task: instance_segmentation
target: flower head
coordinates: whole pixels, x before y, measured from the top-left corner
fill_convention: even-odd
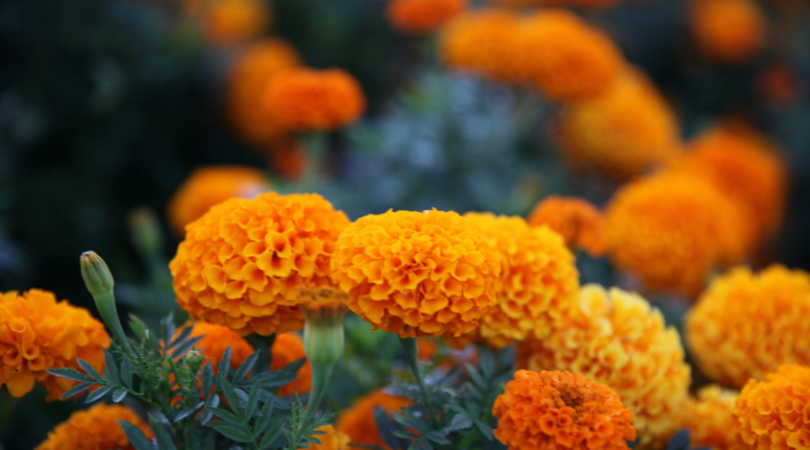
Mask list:
[[[740,206],[723,194],[710,182],[695,176],[665,173],[628,183],[617,191],[606,210],[609,256],[616,266],[639,277],[645,289],[683,293],[693,297],[703,288],[705,278],[714,267],[742,260],[751,231]]]
[[[272,362],[269,370],[279,370],[288,365],[302,358],[306,358],[303,341],[299,335],[294,333],[286,333],[276,335],[275,340],[271,348]],[[279,390],[278,395],[282,397],[309,393],[312,388],[312,365],[308,359],[298,371],[298,375],[295,380],[283,386]]]
[[[362,115],[366,106],[366,100],[359,84],[351,75],[341,69],[319,70],[301,68],[287,70],[272,79],[264,93],[262,99],[272,118],[283,127],[291,131],[329,131],[352,124]]]
[[[387,9],[387,18],[394,28],[407,33],[422,35],[432,33],[445,22],[465,9],[468,0],[390,0]]]
[[[334,429],[333,425],[325,425],[315,429],[315,430],[323,433],[310,436],[319,440],[321,444],[310,443],[308,448],[311,450],[351,450],[349,444],[350,440],[349,436]],[[306,450],[304,449],[297,449],[300,450]]]
[[[614,288],[608,291],[598,285],[586,285],[581,288],[580,308],[546,338],[540,341],[529,340],[518,344],[518,367],[532,370],[555,369],[581,373],[596,382],[605,384],[620,396],[624,405],[632,410],[641,445],[650,447],[666,442],[680,427],[680,412],[687,400],[690,381],[690,368],[684,361],[684,353],[678,333],[674,328],[666,327],[663,316],[642,297]]]
[[[678,123],[674,114],[649,81],[639,73],[633,71],[621,75],[600,95],[582,101],[569,104],[564,108],[560,120],[560,132],[558,138],[561,153],[575,168],[598,170],[618,180],[625,180],[645,172],[652,168],[666,164],[678,156],[680,144]]]
[[[502,268],[498,288],[498,303],[483,316],[479,330],[481,338],[489,345],[498,348],[504,347],[515,341],[521,341],[528,338],[543,339],[569,311],[575,308],[578,300],[579,279],[573,256],[567,248],[561,236],[546,226],[530,227],[524,219],[517,217],[495,216],[491,214],[467,213],[464,218],[484,235],[486,244],[502,258]]]
[[[736,425],[732,414],[736,402],[739,396],[738,392],[723,389],[716,385],[709,385],[699,391],[696,399],[690,399],[684,410],[685,425],[690,431],[692,447],[697,448],[713,448],[719,450],[728,450],[732,444],[733,432]]]
[[[515,378],[506,385],[505,392],[496,399],[492,412],[499,421],[498,428],[494,431],[495,437],[511,449],[569,449],[573,450],[628,449],[627,442],[635,440],[636,432],[633,426],[633,413],[629,408],[625,408],[620,397],[607,386],[590,380],[578,373],[574,374],[567,371],[543,371],[538,373],[519,369],[515,374]]]
[[[250,45],[236,57],[229,71],[227,96],[226,100],[230,121],[238,134],[247,141],[259,146],[263,146],[283,140],[287,131],[273,119],[263,99],[263,95],[270,81],[280,72],[301,65],[301,59],[296,50],[287,42],[274,38],[264,38]]]
[[[251,198],[270,189],[266,176],[260,171],[250,167],[236,166],[207,166],[197,168],[176,192],[167,207],[167,213],[170,224],[179,236],[183,236],[186,225],[200,218],[212,207],[234,197]]]
[[[210,2],[203,12],[204,16],[203,21],[204,30],[207,38],[210,42],[221,45],[232,45],[246,40],[261,34],[267,26],[270,20],[270,12],[267,7],[267,3],[261,0],[216,0]]]
[[[472,331],[486,311],[496,303],[496,284],[501,271],[499,255],[484,246],[484,237],[463,218],[454,212],[443,212],[434,210],[424,212],[390,211],[384,214],[366,216],[349,225],[339,238],[332,260],[333,273],[342,290],[349,294],[348,308],[379,329],[405,337],[451,333],[458,335]]]
[[[411,405],[412,401],[404,397],[389,394],[381,390],[376,390],[359,399],[349,408],[343,411],[338,418],[337,431],[348,435],[354,443],[369,445],[378,444],[384,448],[388,448],[379,435],[373,413],[374,409],[378,407],[384,408],[388,413],[397,412],[406,407]]]
[[[693,37],[698,48],[706,57],[726,63],[744,63],[754,58],[765,45],[766,37],[766,18],[753,0],[692,0],[691,5],[690,17]]]
[[[793,363],[810,364],[810,348],[807,344],[807,338],[810,334],[810,323],[807,319],[810,315],[810,274],[802,271],[791,271],[780,265],[772,265],[756,275],[745,267],[738,267],[715,279],[686,318],[685,333],[691,353],[697,364],[706,375],[719,382],[741,387],[751,378],[762,380],[766,374],[775,370],[781,365]]]
[[[32,289],[22,294],[14,291],[0,295],[0,378],[0,388],[4,383],[13,397],[20,397],[33,389],[35,381],[44,386],[49,392],[48,401],[58,399],[78,382],[51,375],[47,369],[70,368],[84,372],[77,362],[77,358],[85,361],[102,373],[105,363],[103,349],[109,347],[110,341],[102,323],[92,317],[86,309],[70,305],[67,301],[58,302],[53,292]]]
[[[737,449],[789,449],[804,450],[810,448],[810,373],[810,367],[795,365],[782,366],[774,373],[767,375],[767,380],[760,382],[750,379],[741,392],[733,412],[740,429],[738,445],[731,447]]]
[[[338,236],[350,222],[344,213],[334,210],[330,203],[317,194],[293,194],[284,196],[271,192],[250,200],[234,198],[215,206],[201,218],[187,227],[185,240],[179,245],[177,254],[170,264],[177,301],[193,318],[200,318],[208,322],[226,325],[244,335],[254,332],[264,335],[296,331],[303,327],[303,315],[299,308],[301,301],[298,292],[301,287],[331,286],[329,262]]]
[[[563,236],[566,244],[569,248],[582,248],[592,256],[596,257],[604,254],[607,248],[606,235],[606,220],[603,214],[595,207],[583,199],[572,197],[561,197],[552,195],[547,197],[535,206],[528,218],[529,225],[536,226],[546,225],[553,230]]]
[[[118,421],[123,420],[136,426],[149,440],[154,436],[150,427],[141,420],[139,416],[124,406],[98,403],[88,409],[74,412],[67,421],[57,426],[48,434],[48,438],[34,450],[108,450],[113,449],[134,450]]]

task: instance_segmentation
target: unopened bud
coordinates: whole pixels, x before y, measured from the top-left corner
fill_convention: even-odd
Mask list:
[[[128,219],[131,238],[134,246],[140,253],[148,258],[152,258],[156,255],[160,254],[163,243],[163,236],[157,219],[153,210],[146,207],[134,208],[129,214]]]
[[[92,251],[89,251],[82,254],[80,259],[82,276],[88,290],[94,297],[112,293],[114,285],[114,280],[107,265],[102,258]]]
[[[193,350],[188,351],[184,357],[184,361],[191,372],[192,376],[196,375],[205,359],[205,355],[204,355],[196,349],[191,349]]]

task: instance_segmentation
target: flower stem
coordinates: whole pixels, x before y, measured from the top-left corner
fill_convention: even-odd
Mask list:
[[[326,364],[316,363],[312,362],[312,387],[307,408],[307,416],[312,417],[326,393],[335,364]]]
[[[322,132],[313,132],[304,136],[303,140],[307,158],[304,173],[300,183],[300,190],[304,192],[312,191],[316,188],[319,174],[322,168],[327,146],[327,135]]]
[[[418,361],[418,352],[415,338],[400,338],[400,342],[406,354],[408,363],[422,394],[425,406],[425,410],[432,420],[437,420],[441,424],[441,418],[436,415],[433,409],[431,396],[425,384],[424,377]]]

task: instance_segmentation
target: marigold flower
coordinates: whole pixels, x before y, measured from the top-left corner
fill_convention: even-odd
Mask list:
[[[407,33],[421,35],[429,34],[435,31],[445,22],[465,9],[467,5],[467,0],[390,0],[387,9],[387,18],[394,28]]]
[[[807,319],[810,314],[810,274],[798,270],[792,271],[780,265],[772,265],[758,274],[743,266],[734,268],[724,275],[717,277],[686,317],[685,332],[687,343],[697,364],[706,375],[719,382],[735,386],[742,386],[751,378],[762,380],[766,374],[775,370],[781,365],[793,363],[810,364],[810,348],[807,344],[807,338],[810,334],[810,323]]]
[[[515,45],[516,30],[519,23],[519,16],[512,11],[496,8],[483,9],[466,11],[452,19],[442,29],[439,42],[439,53],[444,63],[450,68],[475,73],[488,79],[504,82],[517,82],[522,80],[522,75],[519,69],[521,60],[516,53],[517,49]]]
[[[368,445],[377,444],[384,448],[388,448],[379,435],[373,413],[374,409],[378,407],[384,408],[388,413],[397,412],[413,404],[410,399],[403,397],[389,394],[381,390],[376,390],[359,399],[349,408],[343,411],[339,416],[336,431],[348,435],[353,443]]]
[[[562,236],[545,226],[531,228],[524,219],[517,217],[496,216],[488,213],[467,213],[464,218],[483,234],[487,245],[502,258],[502,269],[498,287],[498,303],[483,316],[478,332],[485,343],[495,348],[502,348],[516,341],[521,341],[528,338],[543,339],[567,313],[576,307],[578,299],[579,279],[573,256],[566,247]]]
[[[733,449],[788,449],[805,450],[810,448],[810,368],[797,365],[780,366],[776,372],[767,375],[767,380],[760,382],[750,379],[741,392],[733,413],[740,429],[739,442]]]
[[[519,48],[517,52],[522,55],[521,70],[528,81],[534,85],[548,98],[557,101],[570,101],[591,98],[605,92],[622,71],[623,59],[618,49],[610,39],[588,25],[571,12],[560,9],[548,9],[532,15],[522,21],[517,33],[516,41]]]
[[[287,42],[274,38],[265,38],[250,45],[236,57],[229,71],[227,96],[226,100],[229,118],[236,132],[245,140],[261,147],[266,147],[284,139],[287,130],[274,120],[263,99],[263,95],[272,79],[280,72],[301,65],[301,59],[296,50]]]
[[[762,12],[752,0],[692,0],[690,16],[693,37],[698,48],[706,57],[722,62],[735,64],[744,63],[754,58],[762,49],[765,45],[766,37],[766,20]]]
[[[178,235],[183,236],[186,225],[202,217],[211,207],[234,197],[251,198],[262,192],[269,190],[270,186],[265,174],[258,170],[243,166],[204,166],[196,169],[180,187],[169,202],[167,209],[168,221]]]
[[[756,77],[756,85],[758,96],[766,103],[772,106],[782,106],[796,101],[802,98],[805,88],[802,77],[797,68],[789,64],[783,63],[775,63],[763,69]]]
[[[267,7],[267,3],[261,0],[216,0],[209,3],[203,12],[203,25],[206,37],[210,42],[220,45],[232,45],[249,39],[262,33],[270,22],[270,12]]]
[[[602,172],[618,180],[625,180],[672,161],[679,155],[680,147],[679,129],[676,116],[647,79],[638,72],[630,72],[618,77],[605,92],[595,97],[567,105],[560,117],[560,131],[557,138],[562,155],[577,169],[591,168]]]
[[[716,385],[709,385],[698,391],[697,398],[689,400],[684,410],[685,426],[689,429],[691,436],[691,447],[696,448],[713,448],[719,450],[728,450],[733,443],[733,431],[736,425],[732,412],[739,396],[738,392],[723,389]]]
[[[673,327],[666,327],[662,314],[640,296],[614,288],[608,291],[598,285],[586,285],[581,288],[580,309],[542,341],[528,340],[518,344],[518,367],[533,370],[553,369],[569,371],[587,376],[595,382],[605,384],[620,396],[624,404],[633,411],[635,427],[639,435],[639,445],[650,448],[666,442],[681,426],[681,410],[687,400],[690,381],[690,368],[684,361],[684,353],[678,333]]]
[[[36,381],[48,390],[47,401],[60,399],[64,393],[79,383],[49,374],[47,370],[66,367],[84,372],[78,364],[77,358],[87,362],[101,374],[105,364],[103,349],[109,347],[110,341],[102,323],[92,317],[86,309],[70,305],[67,301],[58,302],[53,292],[32,289],[22,294],[12,291],[0,295],[0,355],[2,362],[0,366],[0,387],[6,386],[13,397],[20,397],[32,390]]]
[[[561,197],[552,195],[547,197],[535,206],[528,218],[529,225],[534,226],[546,225],[556,232],[563,236],[566,244],[569,248],[582,248],[592,256],[596,257],[604,255],[607,249],[606,234],[606,220],[603,214],[595,207],[583,199],[572,197]]]
[[[299,335],[294,333],[277,334],[274,343],[271,349],[272,361],[270,370],[279,370],[289,364],[306,357],[303,341]],[[312,367],[308,359],[298,371],[298,375],[295,380],[283,386],[279,390],[278,395],[282,397],[309,393],[312,388]]]
[[[635,440],[637,434],[633,426],[633,413],[629,408],[625,408],[620,397],[607,386],[590,380],[578,373],[574,374],[567,371],[543,371],[539,373],[525,370],[518,370],[513,380],[506,384],[505,392],[497,397],[492,412],[499,421],[498,427],[494,432],[496,438],[511,449],[569,449],[573,450],[628,449],[627,442]]]
[[[299,140],[288,138],[276,142],[267,152],[268,164],[274,172],[291,181],[296,181],[300,180],[304,173],[307,163],[307,156],[306,151]]]
[[[244,336],[253,332],[264,335],[296,331],[303,327],[303,315],[300,309],[299,288],[331,285],[329,263],[337,237],[350,222],[345,214],[334,210],[330,203],[317,194],[293,194],[284,196],[271,192],[250,200],[235,198],[215,206],[201,218],[187,227],[185,240],[179,245],[177,254],[170,264],[177,301],[191,317],[228,326]]]
[[[786,170],[775,148],[761,135],[748,128],[728,124],[710,130],[702,134],[689,143],[685,157],[679,162],[679,168],[708,180],[722,192],[739,203],[746,209],[747,217],[746,222],[755,224],[756,231],[752,237],[756,241],[758,236],[768,236],[777,231],[781,224],[786,196]]]
[[[141,430],[148,439],[152,439],[154,435],[150,427],[136,414],[126,407],[119,405],[110,405],[98,403],[87,409],[72,413],[68,420],[57,426],[48,434],[48,438],[34,450],[109,450],[113,449],[134,450],[118,421],[122,420],[131,423]]]
[[[568,6],[586,8],[602,8],[615,5],[621,1],[619,0],[490,0],[491,2],[514,7],[545,6]]]
[[[310,443],[308,448],[311,450],[349,450],[350,448],[349,444],[350,440],[348,435],[335,430],[332,425],[325,425],[314,429],[317,431],[323,432],[323,434],[314,434],[311,436],[319,440],[321,444]],[[297,449],[300,450],[306,450],[304,449]]]
[[[366,106],[366,101],[360,85],[350,74],[340,69],[318,70],[303,68],[297,68],[285,71],[272,79],[263,95],[262,99],[272,118],[283,127],[291,131],[329,131],[352,124],[362,115]]]
[[[447,333],[458,335],[473,331],[486,311],[496,303],[496,284],[501,271],[499,255],[483,246],[483,236],[455,212],[443,212],[435,210],[425,212],[401,211],[363,217],[347,227],[339,238],[332,262],[333,275],[343,291],[349,294],[348,308],[379,329],[405,337],[436,336]]]
[[[611,260],[620,268],[638,276],[647,290],[676,292],[694,296],[703,288],[705,276],[716,266],[742,260],[751,231],[741,207],[724,195],[712,184],[704,179],[683,174],[669,174],[665,173],[631,182],[619,189],[607,207],[607,237]]]

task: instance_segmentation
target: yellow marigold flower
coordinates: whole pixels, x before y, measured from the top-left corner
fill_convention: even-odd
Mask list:
[[[274,343],[271,349],[272,361],[270,370],[279,370],[291,363],[302,358],[306,358],[303,341],[299,335],[294,333],[277,334]],[[281,387],[278,393],[279,396],[291,396],[297,394],[305,394],[310,392],[312,388],[312,366],[308,359],[299,370],[297,378],[293,381]]]
[[[580,373],[613,389],[634,413],[634,423],[642,446],[649,448],[665,442],[680,428],[681,410],[687,400],[690,381],[690,368],[684,361],[684,353],[678,333],[673,327],[666,327],[662,314],[640,296],[614,288],[608,291],[598,285],[586,285],[581,288],[580,309],[542,341],[528,340],[518,344],[518,367],[533,370],[556,369]]]
[[[122,420],[131,423],[140,429],[149,440],[154,436],[150,427],[136,414],[126,407],[119,405],[110,405],[98,403],[88,409],[74,412],[67,421],[57,426],[48,434],[48,438],[34,450],[110,450],[114,449],[127,450],[134,450],[118,421]]]
[[[765,137],[746,127],[733,124],[728,124],[711,129],[689,142],[685,156],[677,166],[681,169],[704,178],[713,183],[718,189],[731,198],[739,202],[747,211],[747,222],[755,224],[756,236],[767,236],[777,231],[781,224],[786,196],[786,169],[774,146],[769,143]]]
[[[376,390],[359,399],[349,408],[345,410],[338,417],[337,432],[347,434],[353,443],[368,445],[376,444],[388,450],[388,448],[379,435],[373,413],[374,409],[378,407],[384,408],[388,413],[397,412],[412,404],[411,400],[404,397],[388,394],[381,390]]]
[[[497,216],[487,213],[467,213],[464,218],[484,235],[486,244],[502,258],[502,269],[498,287],[498,303],[483,316],[478,332],[485,343],[495,348],[502,348],[516,341],[521,341],[528,338],[541,339],[548,335],[561,319],[576,307],[578,299],[579,279],[573,256],[566,246],[562,237],[546,226],[530,227],[523,218],[515,217]]]
[[[732,449],[747,449],[766,450],[774,449],[787,450],[791,449],[802,450],[810,449],[810,367],[795,365],[780,366],[776,372],[767,375],[767,380],[760,382],[750,379],[741,392],[733,413],[740,429],[739,441]]]
[[[292,131],[329,131],[352,124],[359,119],[366,107],[366,101],[360,85],[350,74],[340,69],[318,70],[303,68],[296,68],[283,72],[272,79],[263,95],[262,99],[272,118],[283,127]]]
[[[529,225],[534,226],[546,225],[556,232],[563,236],[566,244],[569,248],[580,248],[585,250],[593,257],[603,256],[607,249],[606,234],[606,220],[603,214],[594,206],[583,199],[572,197],[561,197],[552,195],[547,197],[535,206],[528,218]]]
[[[293,194],[284,196],[271,192],[250,200],[235,198],[213,207],[204,216],[187,227],[185,240],[179,245],[177,254],[170,264],[177,301],[191,317],[228,326],[244,336],[253,332],[264,335],[302,330],[303,322],[298,289],[305,286],[318,287],[331,285],[329,262],[338,236],[350,222],[345,214],[334,210],[330,203],[317,194]]]
[[[754,58],[765,46],[767,26],[765,17],[754,1],[748,0],[692,0],[691,5],[690,17],[693,37],[698,48],[706,57],[727,63],[744,63]]]
[[[349,442],[350,442],[349,436],[343,433],[336,431],[332,425],[325,425],[314,429],[317,431],[323,432],[323,434],[314,434],[311,436],[319,440],[321,444],[310,443],[308,448],[311,450],[350,450]],[[297,449],[300,450],[306,450],[304,449]]]
[[[609,175],[618,180],[625,180],[672,161],[679,155],[681,144],[676,116],[647,79],[638,72],[628,72],[617,78],[606,91],[595,97],[567,105],[560,117],[559,146],[563,156],[577,169],[594,169]]]
[[[685,331],[687,343],[697,364],[706,375],[719,382],[735,386],[742,386],[751,378],[762,380],[766,374],[775,370],[781,365],[793,363],[810,364],[810,348],[807,344],[807,338],[810,334],[810,323],[807,319],[810,315],[810,274],[799,270],[791,271],[780,265],[772,265],[758,274],[743,266],[737,267],[716,278],[686,318]]]
[[[401,211],[363,217],[347,227],[339,238],[332,262],[333,273],[342,290],[349,294],[348,308],[379,329],[405,337],[436,336],[447,333],[458,335],[473,331],[486,311],[496,303],[496,284],[501,271],[499,255],[484,247],[483,236],[463,218],[454,212],[443,212],[435,210],[424,212]]]
[[[506,384],[505,392],[497,397],[492,412],[499,420],[498,427],[494,432],[496,438],[512,450],[533,449],[587,450],[628,449],[627,441],[634,441],[637,433],[633,427],[633,413],[629,408],[625,408],[620,397],[607,386],[590,380],[578,373],[574,374],[567,371],[546,371],[536,372],[518,369],[513,380]]]
[[[271,188],[265,174],[260,171],[250,167],[236,166],[204,166],[196,169],[174,194],[167,207],[168,222],[179,236],[183,236],[186,225],[202,217],[211,207],[234,197],[250,198]]]
[[[6,386],[13,397],[20,397],[32,390],[36,381],[48,390],[48,401],[60,399],[64,393],[79,383],[49,374],[46,370],[66,367],[82,371],[76,358],[86,361],[101,374],[105,363],[103,349],[109,347],[110,341],[102,323],[92,317],[86,309],[70,305],[67,301],[58,302],[53,292],[32,289],[22,294],[14,291],[0,294],[0,357],[2,361],[0,368],[0,387]]]
[[[520,16],[510,10],[495,8],[465,11],[447,23],[441,32],[439,44],[439,54],[444,63],[450,68],[475,73],[488,79],[504,82],[517,82],[522,80],[522,75],[519,70],[521,59],[516,53],[515,39]]]
[[[528,81],[534,85],[548,98],[557,101],[570,101],[591,98],[605,92],[622,71],[623,59],[618,49],[610,39],[588,25],[571,12],[560,9],[548,9],[532,15],[522,21],[517,33],[517,52],[522,55],[521,70]]]
[[[209,2],[203,12],[203,25],[206,37],[210,42],[220,45],[232,45],[244,41],[261,34],[270,23],[270,12],[265,1],[259,0],[214,0]]]
[[[296,50],[287,42],[274,38],[265,38],[250,45],[236,57],[229,71],[226,101],[230,121],[238,134],[247,141],[259,146],[264,147],[284,140],[287,131],[273,119],[263,99],[263,95],[272,79],[280,72],[301,65],[301,59]]]
[[[689,429],[691,436],[691,447],[696,448],[712,448],[718,450],[728,450],[732,444],[733,431],[736,425],[732,412],[739,396],[738,392],[723,389],[715,384],[702,388],[698,393],[696,399],[690,399],[684,410],[685,426]]]
[[[387,18],[394,28],[407,33],[421,35],[429,34],[435,31],[445,22],[465,9],[467,5],[467,0],[390,0],[387,9]]]
[[[606,210],[609,256],[616,266],[639,277],[645,289],[656,291],[670,291],[694,296],[703,288],[705,278],[714,267],[730,262],[738,262],[743,258],[751,230],[741,207],[719,191],[714,185],[704,179],[683,174],[669,174],[665,173],[628,183],[617,191]]]

